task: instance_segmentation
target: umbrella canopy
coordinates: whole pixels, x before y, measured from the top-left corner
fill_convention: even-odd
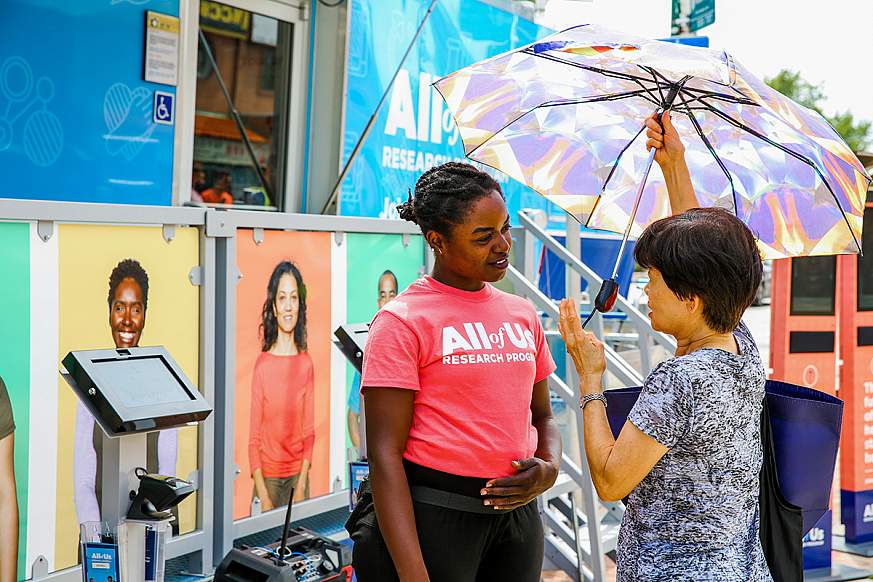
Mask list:
[[[624,233],[632,216],[640,182],[646,182],[630,233],[637,235],[652,221],[670,215],[664,176],[656,165],[645,179],[651,156],[646,150],[645,119],[661,108],[673,111],[672,120],[683,141],[697,199],[701,206],[719,206],[733,211],[757,235],[764,258],[860,252],[864,202],[870,179],[856,156],[822,116],[788,99],[748,72],[725,52],[633,37],[586,24],[554,34],[541,41],[464,68],[434,83],[455,118],[468,158],[505,173],[532,188],[589,227]]]

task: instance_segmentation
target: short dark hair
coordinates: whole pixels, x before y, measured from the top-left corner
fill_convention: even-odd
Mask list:
[[[262,309],[262,320],[260,326],[262,337],[262,351],[267,352],[272,348],[278,338],[278,322],[273,310],[278,290],[278,285],[283,275],[290,274],[294,277],[298,290],[298,302],[299,306],[296,324],[293,333],[293,337],[298,351],[303,352],[307,351],[306,306],[306,287],[299,269],[292,261],[285,260],[276,265],[267,284],[267,296]]]
[[[637,242],[634,253],[637,263],[644,268],[654,268],[660,271],[668,288],[681,299],[700,298],[703,304],[703,316],[707,324],[716,332],[727,333],[736,328],[744,312],[752,303],[762,279],[763,265],[755,237],[746,225],[730,212],[720,208],[697,208],[652,223],[643,233]]]
[[[117,288],[124,279],[131,278],[138,284],[142,292],[143,300],[143,310],[147,310],[149,283],[148,274],[137,260],[128,258],[120,261],[112,271],[109,280],[108,304],[111,311],[112,305]]]
[[[380,282],[382,278],[386,276],[390,276],[393,280],[395,289],[398,289],[399,285],[398,280],[395,274],[389,269],[387,269],[380,275],[379,280]]]
[[[487,173],[469,164],[458,162],[448,162],[432,168],[421,175],[416,184],[414,196],[411,192],[406,202],[397,206],[400,217],[419,225],[423,234],[433,230],[449,238],[452,226],[459,224],[463,221],[473,204],[481,198],[495,191],[503,198],[503,193],[498,183]]]

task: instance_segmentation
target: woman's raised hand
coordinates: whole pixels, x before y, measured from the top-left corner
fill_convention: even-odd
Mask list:
[[[661,115],[659,124],[658,114],[654,114],[645,120],[647,142],[646,145],[647,149],[656,148],[655,161],[662,167],[674,165],[684,160],[685,149],[678,132],[672,123],[669,109]]]
[[[606,362],[603,344],[591,333],[582,329],[579,315],[575,302],[569,299],[563,299],[560,304],[559,331],[565,343],[568,352],[571,356],[580,379],[587,377],[600,377],[606,371]]]

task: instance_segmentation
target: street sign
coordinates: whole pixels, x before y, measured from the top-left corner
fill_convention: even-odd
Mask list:
[[[672,35],[696,31],[712,24],[715,22],[715,0],[672,0],[672,31]]]

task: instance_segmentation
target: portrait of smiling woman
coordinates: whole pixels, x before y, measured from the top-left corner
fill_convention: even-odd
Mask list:
[[[115,349],[138,347],[145,327],[149,293],[149,277],[139,260],[128,258],[119,262],[110,273],[107,295],[109,328]],[[100,520],[100,508],[102,488],[102,458],[103,433],[86,407],[78,401],[74,442],[73,478],[75,507],[79,523]],[[147,470],[165,475],[175,475],[178,455],[178,432],[176,428],[155,433],[149,433],[147,437]],[[178,530],[178,520],[173,520],[174,531]],[[174,507],[174,514],[179,511]]]
[[[253,372],[249,446],[249,459],[254,485],[253,496],[260,500],[262,512],[287,505],[292,498],[296,501],[309,497],[309,476],[315,439],[314,420],[314,399],[315,383],[313,362],[307,350],[307,293],[301,272],[295,264],[286,260],[275,266],[267,284],[267,295],[262,308],[261,325],[262,351],[256,360]]]

